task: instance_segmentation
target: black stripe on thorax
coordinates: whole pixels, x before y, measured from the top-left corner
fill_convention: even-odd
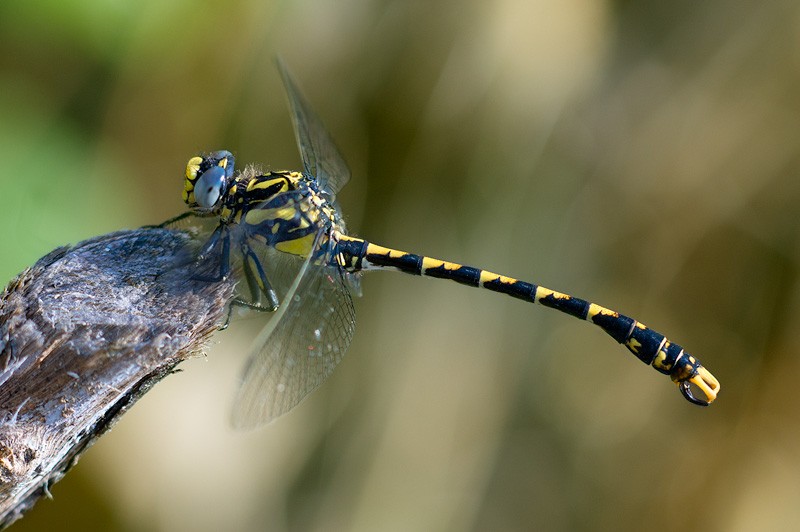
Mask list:
[[[264,174],[255,176],[245,182],[240,183],[238,192],[243,199],[244,203],[249,204],[262,202],[268,200],[279,193],[295,189],[295,181],[290,177],[288,173],[278,172],[269,172]]]

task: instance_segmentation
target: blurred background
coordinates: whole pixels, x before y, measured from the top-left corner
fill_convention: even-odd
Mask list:
[[[722,381],[722,394],[708,410],[687,404],[667,378],[648,368],[597,329],[541,307],[448,283],[388,273],[366,275],[354,344],[333,377],[292,413],[259,431],[235,433],[227,422],[236,379],[253,334],[244,324],[217,335],[206,359],[192,360],[146,395],[80,462],[13,530],[316,530],[797,530],[800,526],[800,463],[799,324],[800,6],[797,2],[508,0],[384,1],[238,1],[2,0],[0,14],[0,279],[4,283],[53,248],[118,229],[156,223],[179,213],[185,161],[200,150],[232,149],[240,166],[252,161],[278,168],[300,168],[275,58],[280,53],[351,164],[354,179],[339,197],[352,232],[381,244],[480,266],[584,297],[636,317],[689,349]]]

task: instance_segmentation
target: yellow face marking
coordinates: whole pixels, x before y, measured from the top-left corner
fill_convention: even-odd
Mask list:
[[[190,159],[187,164],[185,172],[186,178],[193,181],[196,177],[203,159],[199,156],[195,156]]]
[[[191,205],[195,203],[194,188],[198,170],[202,161],[201,157],[197,156],[190,159],[186,166],[185,173],[186,178],[184,182],[184,188],[182,196],[185,203]]]
[[[183,201],[189,205],[196,203],[194,193],[195,181],[197,180],[199,168],[203,160],[200,156],[194,156],[188,162],[185,171],[186,178],[184,182]]]

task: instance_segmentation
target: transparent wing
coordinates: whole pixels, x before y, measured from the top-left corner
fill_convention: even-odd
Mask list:
[[[235,400],[232,421],[235,428],[251,428],[270,421],[288,411],[324,382],[342,359],[351,341],[354,330],[355,316],[351,296],[345,283],[345,273],[335,266],[329,266],[309,257],[303,264],[275,314],[259,335],[244,371],[241,384]]]
[[[311,109],[294,82],[283,61],[279,58],[277,62],[289,100],[292,113],[292,119],[298,146],[306,175],[315,178],[322,189],[329,193],[332,199],[348,181],[350,177],[350,171],[341,154],[320,120]]]

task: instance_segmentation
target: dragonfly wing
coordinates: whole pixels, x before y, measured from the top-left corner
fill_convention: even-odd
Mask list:
[[[351,341],[354,330],[355,314],[351,296],[345,282],[345,273],[337,268],[320,263],[317,259],[307,259],[275,314],[259,335],[244,371],[241,384],[235,400],[232,421],[235,428],[252,428],[286,413],[323,382],[333,371],[343,357]]]
[[[350,171],[343,157],[320,120],[312,110],[295,83],[282,60],[278,59],[278,67],[280,71],[290,104],[294,129],[304,168],[306,174],[316,179],[322,189],[329,193],[332,200],[338,192],[348,181],[350,177]]]

